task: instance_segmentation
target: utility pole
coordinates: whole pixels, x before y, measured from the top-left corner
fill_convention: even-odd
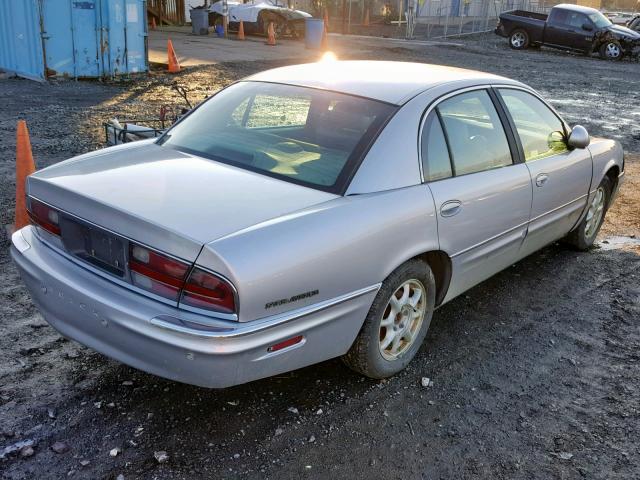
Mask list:
[[[346,32],[346,19],[347,11],[346,4],[346,0],[342,0],[342,34],[344,35]]]
[[[224,37],[228,39],[228,0],[223,0],[223,11],[222,9],[223,17],[223,21]]]

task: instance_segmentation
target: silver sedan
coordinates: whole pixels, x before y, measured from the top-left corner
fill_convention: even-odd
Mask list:
[[[269,70],[233,84],[196,108],[159,139],[123,145],[83,155],[36,172],[27,179],[28,203],[32,224],[13,234],[11,252],[34,301],[47,321],[63,335],[136,368],[174,380],[209,387],[228,387],[341,356],[350,368],[375,379],[394,375],[411,361],[425,338],[434,310],[480,282],[548,244],[561,239],[579,249],[589,249],[624,176],[622,147],[614,141],[590,137],[582,126],[571,127],[535,91],[521,83],[494,75],[433,65],[386,62],[323,62]]]

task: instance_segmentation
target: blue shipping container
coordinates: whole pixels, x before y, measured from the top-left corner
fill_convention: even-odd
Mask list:
[[[13,72],[21,76],[34,79],[44,79],[44,61],[42,47],[40,17],[36,0],[17,1],[13,0],[0,0],[0,69]]]
[[[43,79],[49,76],[63,76],[76,78],[111,77],[122,74],[148,71],[147,46],[146,0],[0,0],[0,68],[28,78]]]

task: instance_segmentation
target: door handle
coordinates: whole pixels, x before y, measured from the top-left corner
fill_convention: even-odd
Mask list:
[[[440,212],[442,217],[451,217],[457,214],[461,211],[462,207],[462,203],[457,200],[451,200],[446,202],[441,205]]]
[[[537,187],[541,187],[545,185],[545,184],[548,180],[548,175],[543,173],[541,174],[539,174],[536,178],[536,183]]]

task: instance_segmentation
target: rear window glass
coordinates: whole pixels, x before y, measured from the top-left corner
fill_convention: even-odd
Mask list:
[[[344,187],[368,146],[395,110],[394,106],[373,100],[322,90],[288,85],[257,82],[240,82],[225,89],[201,106],[161,138],[159,143],[218,161],[322,190],[339,193]]]

